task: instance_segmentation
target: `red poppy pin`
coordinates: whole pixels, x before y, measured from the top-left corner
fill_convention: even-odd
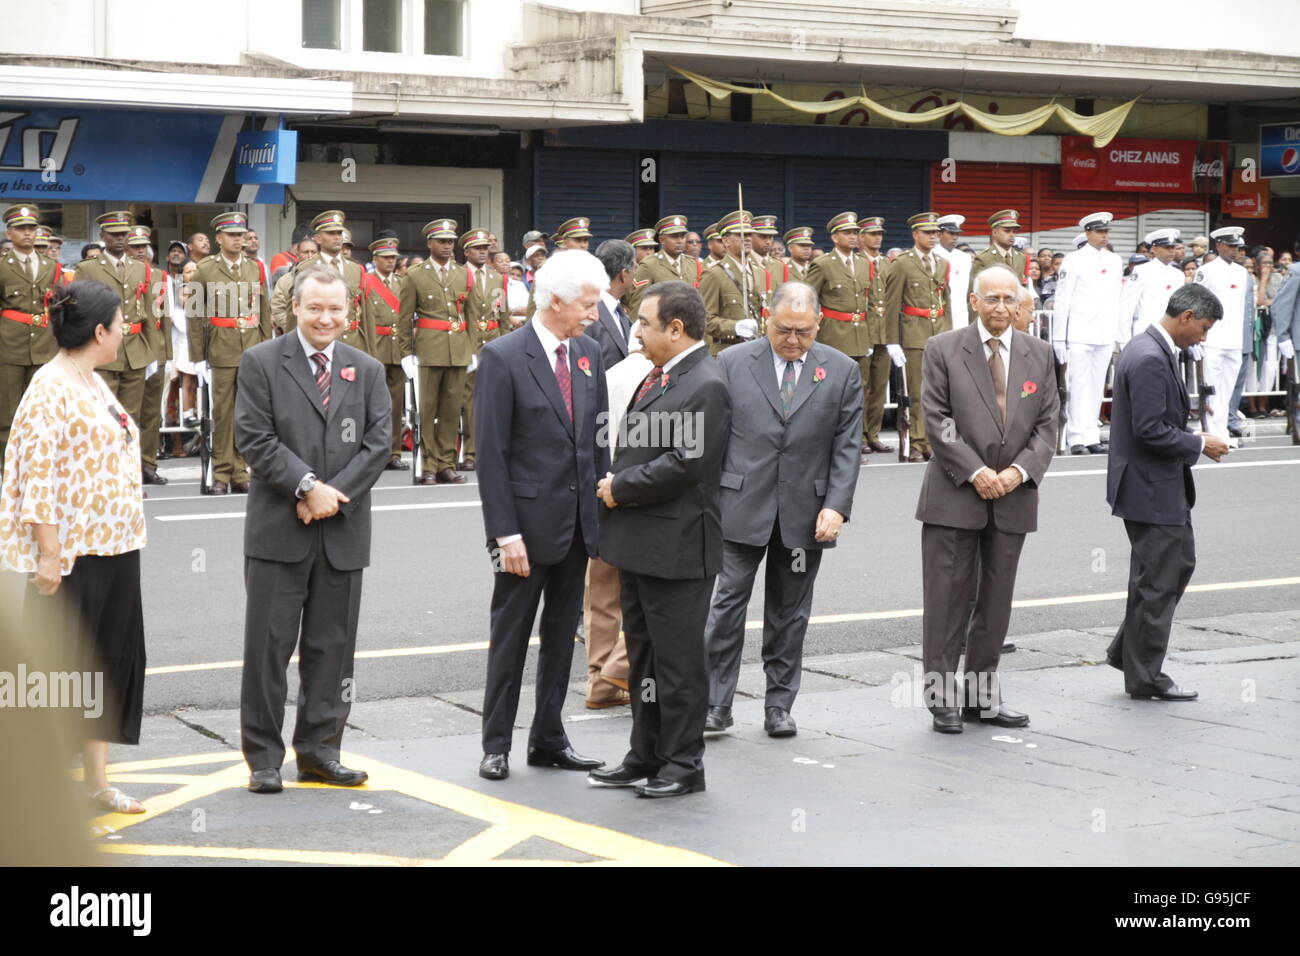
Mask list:
[[[119,412],[118,416],[121,427],[125,430],[129,430],[129,418],[127,412]]]
[[[1036,393],[1038,389],[1036,382],[1032,381],[1025,381],[1022,386],[1021,398],[1024,398]]]
[[[670,384],[670,373],[664,373],[661,377],[660,382],[660,386],[662,390],[667,390]]]
[[[590,367],[590,359],[586,356],[580,356],[577,362],[577,366],[585,375],[589,377],[591,376]]]
[[[355,373],[355,368],[352,366],[347,366],[340,371],[340,375],[343,380],[350,382],[354,381],[356,376]]]
[[[823,381],[826,377],[826,373],[824,368],[819,366],[814,369],[813,379],[814,383]]]

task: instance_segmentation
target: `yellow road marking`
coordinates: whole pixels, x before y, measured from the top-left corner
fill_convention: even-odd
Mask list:
[[[369,659],[432,655],[473,651],[486,651],[490,643],[483,641],[456,644],[358,651],[354,656],[358,659]],[[885,611],[816,615],[810,618],[810,626],[921,617],[924,609],[912,608]],[[1084,604],[1123,600],[1127,598],[1126,590],[1012,601],[1012,608],[1026,608]],[[1300,585],[1300,577],[1285,577],[1190,585],[1187,592],[1198,593],[1281,587]],[[237,669],[242,667],[242,660],[225,661],[163,666],[148,668],[145,673],[150,676],[165,674],[223,669]],[[746,621],[745,630],[761,630],[764,626],[761,620]],[[539,645],[539,638],[533,637],[529,643],[534,646]],[[297,662],[296,655],[290,662]]]
[[[431,861],[379,854],[284,849],[201,846],[105,843],[97,848],[106,853],[155,857],[196,857],[233,860],[248,860],[319,865],[385,866],[429,866]]]

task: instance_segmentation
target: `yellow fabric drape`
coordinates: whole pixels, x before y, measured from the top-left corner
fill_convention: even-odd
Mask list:
[[[797,101],[786,98],[765,87],[758,88],[741,86],[672,67],[678,73],[716,99],[724,100],[733,93],[766,96],[789,109],[810,114],[826,114],[856,106],[895,122],[914,125],[929,123],[955,113],[961,113],[985,130],[1002,135],[1017,136],[1029,134],[1056,116],[1078,134],[1092,137],[1094,148],[1105,147],[1119,133],[1137,98],[1096,116],[1084,116],[1055,102],[1018,114],[993,114],[959,102],[917,113],[894,110],[869,98],[864,91],[858,96],[828,101]]]

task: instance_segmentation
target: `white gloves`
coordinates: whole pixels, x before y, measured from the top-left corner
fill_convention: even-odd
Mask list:
[[[195,362],[195,373],[200,385],[205,385],[210,381],[209,374],[209,364],[205,361]]]
[[[906,359],[904,351],[901,345],[891,343],[886,345],[886,349],[892,362],[895,366],[900,368],[904,367],[906,363]]]
[[[1064,342],[1053,342],[1053,348],[1058,364],[1066,365],[1068,361],[1068,352],[1067,347]]]
[[[415,355],[410,355],[402,358],[400,364],[409,380],[417,377],[418,359]]]
[[[153,377],[157,372],[159,367],[159,363],[156,359],[146,367],[146,373],[145,378],[148,379]]]
[[[757,333],[757,322],[752,319],[744,319],[736,322],[735,328],[735,332],[738,337],[748,339],[754,338]]]
[[[1201,361],[1204,356],[1204,351],[1202,345],[1195,345],[1189,346],[1188,353],[1190,358],[1195,361]]]
[[[466,372],[472,374],[476,369],[478,362],[477,354],[472,354],[470,362]]]
[[[1293,340],[1283,340],[1278,342],[1279,350],[1281,355],[1288,360],[1294,359],[1296,352],[1295,346]]]
[[[869,347],[866,352],[864,357],[871,357],[874,352],[874,348]]]

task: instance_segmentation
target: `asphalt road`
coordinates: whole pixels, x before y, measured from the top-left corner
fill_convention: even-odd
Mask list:
[[[492,578],[475,485],[412,488],[407,474],[386,473],[374,493],[374,546],[361,613],[356,674],[359,694],[366,699],[445,695],[482,687],[486,653],[478,648],[369,658],[364,652],[486,643]],[[242,654],[244,498],[199,496],[193,463],[165,462],[162,470],[175,478],[166,488],[150,488],[146,508],[149,540],[143,563],[149,678],[146,684],[146,714],[165,713],[181,707],[222,709],[238,707],[239,668],[231,665],[159,673],[156,668],[238,661]],[[1015,610],[1010,635],[1074,628],[1114,626],[1123,614],[1122,599],[1058,604],[1053,599],[1124,591],[1129,549],[1121,521],[1111,516],[1104,499],[1104,457],[1058,457],[1042,489],[1038,533],[1029,536],[1021,561],[1015,598],[1044,600],[1043,605]],[[1290,577],[1300,568],[1300,451],[1283,438],[1264,438],[1233,454],[1223,466],[1206,462],[1196,470],[1199,500],[1194,513],[1199,559],[1193,585]],[[853,515],[839,547],[823,559],[813,611],[815,616],[907,611],[921,607],[920,528],[913,516],[923,465],[900,465],[879,456],[861,472]],[[920,641],[919,614],[813,624],[806,639],[808,656],[863,651]],[[1300,606],[1300,586],[1290,585],[1188,593],[1179,612],[1181,617],[1205,617],[1251,610],[1278,610]],[[761,619],[761,587],[747,617]],[[586,671],[580,648],[575,657],[574,678]],[[745,661],[757,657],[752,640]]]

